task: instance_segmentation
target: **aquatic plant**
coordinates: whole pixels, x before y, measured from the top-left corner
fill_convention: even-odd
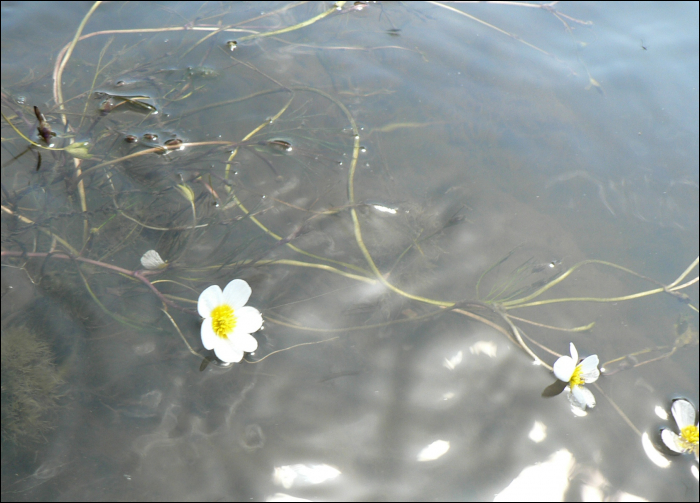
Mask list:
[[[578,357],[578,353],[573,343],[570,343],[570,350],[571,356],[562,356],[553,364],[553,373],[560,380],[567,383],[567,387],[569,400],[573,407],[585,410],[586,407],[593,408],[596,403],[595,398],[591,392],[582,385],[595,382],[598,378],[600,374],[598,368],[599,360],[597,355],[591,355],[579,362]]]
[[[199,315],[204,318],[201,328],[202,345],[207,349],[213,349],[217,357],[225,363],[239,362],[242,358],[244,352],[254,352],[258,346],[258,342],[251,334],[262,328],[263,320],[258,310],[246,304],[252,292],[251,287],[243,280],[237,279],[228,283],[222,292],[221,288],[217,285],[213,285],[207,288],[200,294],[197,305]]]
[[[678,434],[669,429],[662,429],[661,433],[661,437],[665,445],[671,450],[678,453],[694,453],[697,462],[699,449],[698,446],[699,436],[698,429],[697,414],[694,406],[688,401],[684,399],[678,399],[672,402],[671,410],[679,431]]]
[[[579,410],[596,405],[594,394],[583,385],[599,379],[597,354],[580,361],[573,341],[567,357],[523,330],[523,324],[572,335],[589,331],[594,322],[559,328],[514,315],[515,311],[543,306],[554,311],[561,304],[620,303],[666,295],[696,313],[697,308],[683,291],[697,284],[697,257],[673,282],[653,280],[622,265],[590,258],[564,268],[559,260],[528,260],[503,273],[516,251],[507,249],[483,271],[476,284],[432,294],[421,280],[438,272],[439,239],[452,227],[466,222],[466,202],[441,221],[423,204],[418,212],[364,194],[386,190],[364,170],[361,159],[372,136],[427,127],[428,123],[395,121],[365,132],[345,97],[350,91],[297,85],[261,70],[245,51],[246,43],[297,31],[321,21],[363,9],[365,4],[340,2],[297,24],[260,32],[229,25],[190,24],[145,30],[104,30],[84,34],[86,24],[102,4],[96,1],[79,26],[72,41],[58,52],[52,77],[52,104],[37,106],[19,100],[3,99],[4,143],[14,153],[3,171],[3,266],[22,270],[38,293],[44,292],[48,275],[67,277],[82,287],[81,294],[104,314],[104,324],[116,341],[123,331],[181,337],[180,352],[203,371],[210,362],[223,368],[234,362],[257,364],[276,354],[294,358],[293,349],[445,317],[463,317],[492,327],[567,386],[570,403]],[[55,407],[58,381],[49,348],[30,333],[15,335],[3,333],[3,432],[14,438],[46,431],[45,413]],[[371,315],[355,323],[335,312],[326,317],[303,317],[291,306],[307,300],[319,285],[325,288],[318,297],[357,287],[368,288]],[[680,349],[697,343],[697,332],[687,328],[670,345],[612,354],[600,369],[605,376],[667,359]],[[558,287],[576,288],[575,280],[593,270],[653,284],[626,294],[556,294]],[[135,66],[127,55],[140,55],[142,41],[116,49],[112,42],[124,34],[181,34],[179,54],[162,48],[160,38],[150,40],[159,56]],[[73,69],[75,49],[102,40],[100,55],[90,61],[91,79],[65,78]],[[670,431],[661,435],[679,449],[698,444],[684,411],[681,437]],[[279,328],[277,346],[260,344],[252,334],[260,329],[264,321]],[[268,281],[265,297],[259,299],[261,310],[246,305],[252,292],[248,280],[257,288]],[[282,281],[292,268],[309,273],[301,280],[272,282],[272,270]],[[32,114],[37,118],[36,134],[24,134],[21,121]],[[225,101],[210,100],[208,91],[218,85],[228,90]],[[324,337],[292,345],[296,332]],[[532,5],[569,24],[551,5]],[[191,52],[202,64],[190,67],[181,61]],[[509,33],[505,34],[539,52],[551,54]],[[587,70],[589,85],[602,93],[602,88]],[[621,409],[616,409],[625,422],[640,433]],[[216,130],[202,117],[214,113]],[[400,30],[392,27],[387,35],[396,37]],[[373,211],[393,220],[377,220]],[[193,327],[202,318],[198,337]]]
[[[24,326],[16,326],[3,329],[1,338],[2,386],[2,440],[10,440],[15,443],[21,443],[42,440],[47,432],[53,428],[53,414],[59,405],[63,381],[55,364],[55,358],[51,347],[34,331]]]

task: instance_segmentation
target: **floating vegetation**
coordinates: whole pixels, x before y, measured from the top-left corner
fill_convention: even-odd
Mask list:
[[[258,346],[258,342],[251,334],[257,331],[262,327],[263,321],[261,314],[257,309],[245,305],[250,297],[252,291],[248,283],[243,280],[237,279],[228,283],[223,291],[218,285],[213,285],[204,290],[199,296],[197,308],[200,315],[204,320],[201,326],[202,345],[207,349],[213,349],[216,355],[222,362],[227,363],[239,362],[243,357],[244,352],[254,352]]]
[[[697,461],[698,460],[699,444],[698,422],[696,409],[690,402],[684,399],[678,399],[673,402],[671,409],[679,432],[678,434],[668,428],[661,431],[661,437],[665,445],[671,450],[678,453],[693,453]]]

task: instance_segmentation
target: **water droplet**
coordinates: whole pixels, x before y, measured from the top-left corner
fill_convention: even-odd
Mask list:
[[[366,147],[362,146],[361,146],[359,150],[360,150],[361,153],[366,153],[367,151]]]
[[[343,161],[338,161],[337,164],[338,166],[342,166],[343,165]]]
[[[354,138],[359,140],[360,138],[359,134],[355,134],[357,135],[354,135]]]
[[[128,143],[136,143],[138,142],[138,138],[134,135],[128,135],[125,137],[125,141]]]

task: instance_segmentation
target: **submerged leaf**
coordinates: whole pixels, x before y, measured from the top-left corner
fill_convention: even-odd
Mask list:
[[[186,185],[182,184],[179,184],[175,187],[178,189],[185,199],[192,203],[194,203],[195,197],[194,193],[191,188]]]
[[[68,153],[74,157],[81,159],[89,159],[93,157],[88,151],[89,142],[76,142],[68,145],[65,149]]]

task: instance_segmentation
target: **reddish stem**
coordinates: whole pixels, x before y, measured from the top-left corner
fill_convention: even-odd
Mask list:
[[[137,279],[144,283],[163,303],[190,314],[197,315],[198,313],[192,310],[184,308],[172,301],[164,297],[162,293],[146,278],[146,274],[153,274],[157,271],[138,270],[132,271],[113,265],[82,257],[76,257],[63,253],[30,252],[8,251],[1,251],[1,257],[18,257],[45,258],[47,257],[78,261],[109,269],[114,271]]]

